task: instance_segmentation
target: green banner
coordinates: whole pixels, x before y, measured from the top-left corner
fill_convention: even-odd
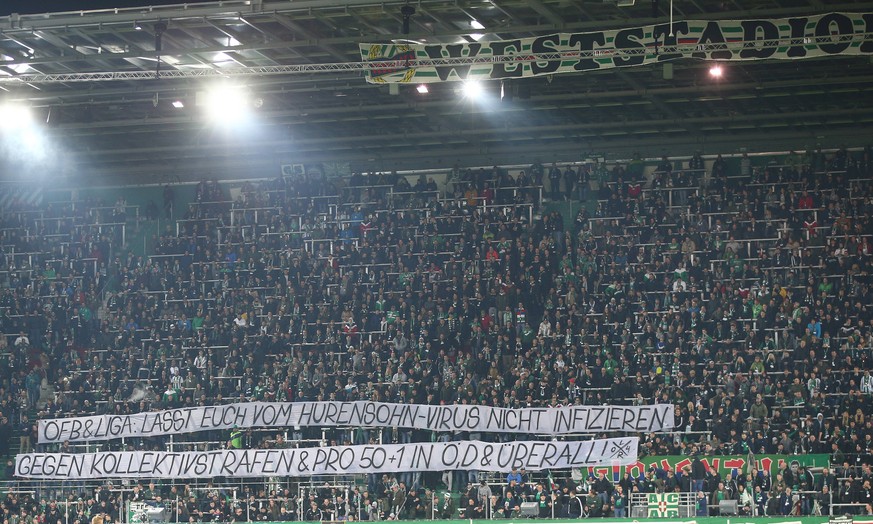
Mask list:
[[[741,524],[829,524],[829,518],[825,516],[821,517],[774,517],[760,518],[742,517]],[[725,524],[725,517],[697,517],[693,518],[673,518],[669,520],[654,518],[645,522],[649,524]],[[638,519],[624,518],[585,518],[583,522],[635,524],[639,523]],[[443,524],[494,524],[495,520],[474,520],[443,520],[433,521]],[[854,516],[853,524],[873,524],[873,517]],[[556,521],[540,519],[523,520],[525,524],[552,524]],[[420,523],[420,521],[399,520],[391,524],[407,524]],[[262,524],[288,524],[286,523],[267,523]],[[557,521],[566,524],[566,521]]]
[[[830,456],[823,454],[812,454],[810,455],[798,455],[718,456],[702,456],[701,460],[708,471],[714,467],[722,477],[735,469],[741,473],[750,472],[752,467],[762,470],[768,470],[773,476],[787,465],[794,461],[801,465],[813,467],[823,467],[828,465]],[[637,477],[644,473],[653,465],[658,468],[675,472],[680,471],[686,466],[691,466],[693,459],[687,456],[650,456],[638,459],[636,463],[628,466],[597,467],[587,468],[582,471],[583,475],[604,473],[615,482],[622,478],[626,473],[630,473],[632,477]],[[750,459],[754,459],[754,463],[750,463]]]
[[[417,83],[518,78],[652,64],[683,58],[722,60],[798,59],[842,55],[873,55],[873,13],[833,13],[788,18],[714,21],[691,20],[615,30],[580,33],[560,33],[510,40],[431,44],[363,43],[359,45],[362,60],[368,64],[367,81],[373,83]]]

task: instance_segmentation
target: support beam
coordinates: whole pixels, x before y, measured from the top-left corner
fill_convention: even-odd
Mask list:
[[[557,27],[563,27],[565,20],[539,0],[528,0],[528,5],[535,11],[544,17]]]
[[[306,73],[324,73],[342,71],[365,71],[392,69],[434,67],[450,65],[512,64],[597,57],[630,57],[650,53],[646,48],[599,50],[517,55],[430,58],[426,59],[324,63],[228,68],[218,70],[170,70],[161,76],[165,78],[201,78],[219,74],[223,76],[257,76]],[[108,71],[41,75],[25,74],[12,77],[0,77],[0,84],[22,83],[94,82],[98,81],[139,80],[154,78],[151,71]],[[738,52],[747,46],[747,41],[733,41],[728,43],[692,44],[683,44],[661,47],[661,52],[683,54],[695,52],[727,49]],[[759,49],[784,46],[790,43],[786,40],[758,40],[755,43]],[[866,34],[854,34],[843,37],[842,42],[855,43],[864,41]],[[826,42],[831,36],[817,37]],[[331,49],[321,45],[326,51]]]
[[[277,13],[274,17],[274,20],[295,33],[303,37],[322,49],[328,54],[335,59],[342,61],[348,60],[349,56],[340,52],[332,46],[327,44],[318,43],[318,37],[314,35],[306,29],[301,26],[296,22],[285,16]]]

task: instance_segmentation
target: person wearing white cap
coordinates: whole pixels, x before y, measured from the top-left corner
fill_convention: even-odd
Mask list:
[[[860,381],[860,390],[862,394],[869,395],[873,395],[873,376],[871,376],[870,370],[866,370]]]
[[[440,510],[441,518],[446,519],[450,519],[454,516],[455,510],[455,504],[450,492],[446,491],[444,495],[444,500],[440,506]]]

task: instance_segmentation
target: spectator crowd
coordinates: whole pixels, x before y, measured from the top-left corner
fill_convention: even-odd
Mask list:
[[[7,494],[1,508],[10,522],[83,522],[98,512],[118,521],[124,501],[158,501],[176,521],[388,520],[430,518],[509,518],[534,501],[538,517],[628,516],[631,493],[693,492],[700,515],[712,513],[721,500],[735,500],[744,514],[871,513],[873,432],[873,344],[870,267],[873,254],[873,168],[870,149],[756,158],[668,159],[647,170],[639,157],[627,163],[454,170],[443,184],[423,176],[356,174],[339,182],[308,174],[244,185],[238,194],[216,180],[199,183],[194,201],[177,204],[171,187],[164,191],[163,215],[152,203],[140,219],[121,198],[111,207],[92,201],[7,209],[0,223],[0,452],[132,449],[213,449],[236,444],[219,432],[59,446],[37,445],[35,420],[248,401],[359,400],[430,404],[476,404],[506,407],[671,403],[676,406],[676,431],[641,436],[640,455],[687,455],[693,464],[680,472],[656,468],[621,478],[567,472],[492,474],[483,472],[401,473],[299,490],[295,480],[197,485],[169,482],[86,489],[73,484],[54,490]],[[251,429],[236,438],[251,448],[445,440],[516,438],[489,434],[441,434],[394,428],[291,428],[282,432]],[[722,476],[699,459],[716,455],[829,455],[830,470],[789,464],[774,474],[750,468]],[[124,226],[161,220],[153,254],[135,254],[125,243]]]

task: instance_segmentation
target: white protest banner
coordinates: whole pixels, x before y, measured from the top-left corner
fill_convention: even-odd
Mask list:
[[[639,437],[568,442],[528,441],[497,443],[470,441],[379,445],[366,445],[287,449],[225,450],[198,452],[159,452],[139,451],[72,454],[68,453],[41,453],[21,454],[16,457],[16,477],[37,479],[150,478],[190,478],[292,476],[413,471],[440,471],[461,469],[506,472],[516,467],[532,471],[548,469],[630,465],[637,461]]]
[[[57,443],[65,441],[90,441],[134,437],[144,437],[222,429],[260,427],[395,427],[440,431],[495,432],[551,435],[624,431],[629,432],[652,432],[672,429],[674,425],[674,406],[669,404],[646,406],[575,406],[515,409],[468,405],[421,405],[357,401],[353,402],[306,402],[288,403],[254,402],[167,410],[129,415],[99,415],[38,421],[38,443]]]

